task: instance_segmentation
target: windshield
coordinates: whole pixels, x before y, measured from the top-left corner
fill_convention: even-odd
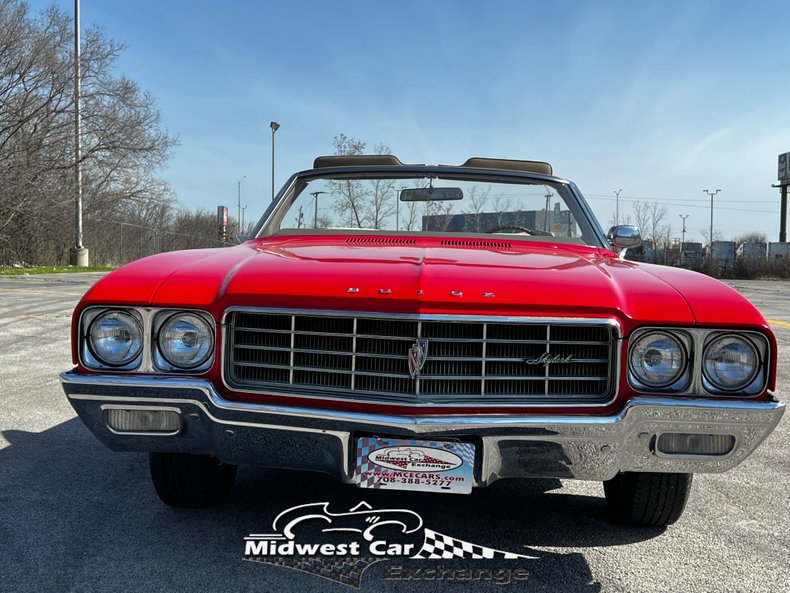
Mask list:
[[[274,212],[262,234],[363,232],[437,234],[499,234],[517,238],[598,245],[596,234],[568,185],[554,182],[520,179],[516,182],[494,178],[459,179],[437,175],[408,177],[339,177],[299,179]]]

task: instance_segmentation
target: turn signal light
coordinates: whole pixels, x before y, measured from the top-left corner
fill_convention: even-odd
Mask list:
[[[163,433],[174,434],[180,430],[180,418],[178,413],[170,410],[130,409],[111,408],[106,410],[107,425],[111,430],[121,433]]]
[[[734,435],[718,434],[713,435],[709,434],[664,433],[659,436],[656,446],[658,452],[673,455],[698,455],[721,456],[730,453],[736,444]]]

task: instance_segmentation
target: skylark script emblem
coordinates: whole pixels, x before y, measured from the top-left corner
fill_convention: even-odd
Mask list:
[[[564,357],[560,355],[555,355],[553,356],[547,353],[543,353],[540,357],[525,360],[525,363],[529,365],[540,365],[547,366],[550,364],[569,364],[573,362],[572,354]]]
[[[414,379],[418,378],[427,358],[428,346],[428,339],[418,339],[410,349],[409,351],[408,360],[409,370],[412,378]]]

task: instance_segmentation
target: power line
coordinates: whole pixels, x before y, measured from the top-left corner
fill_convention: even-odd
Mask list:
[[[658,198],[650,197],[628,196],[622,196],[620,200],[639,201],[647,201],[660,203],[666,201],[677,201],[681,200],[685,203],[690,202],[701,202],[707,204],[708,200],[702,199],[686,198],[682,197],[672,198]],[[750,200],[746,201],[742,200],[718,200],[717,203],[752,203],[776,203],[776,200]],[[584,193],[584,197],[594,197],[600,199],[606,199],[612,201],[615,199],[603,194],[598,194]]]
[[[671,206],[682,206],[692,208],[697,208],[708,209],[710,205],[702,204],[690,204],[685,201],[681,202],[660,201],[655,202],[661,204]],[[750,208],[743,208],[721,207],[718,209],[728,211],[758,213],[778,214],[778,211],[774,210],[757,210]],[[585,197],[596,200],[614,201],[614,198],[593,196],[586,193]],[[625,200],[633,203],[642,201],[643,200],[620,198],[621,201]]]

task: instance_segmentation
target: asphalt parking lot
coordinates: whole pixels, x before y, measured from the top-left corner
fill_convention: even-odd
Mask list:
[[[161,505],[148,478],[147,457],[142,454],[115,454],[104,448],[76,418],[59,385],[58,373],[70,368],[69,329],[71,310],[99,273],[0,278],[0,592],[55,592],[256,591],[351,591],[350,586],[291,569],[243,560],[245,535],[266,532],[276,514],[293,505],[322,501],[346,509],[364,500],[378,508],[398,506],[416,511],[436,532],[538,559],[524,562],[526,578],[467,582],[421,578],[429,573],[401,570],[410,580],[397,580],[385,562],[372,564],[363,574],[361,591],[516,590],[520,591],[625,592],[789,592],[788,571],[790,564],[790,421],[788,417],[751,458],[730,473],[697,475],[688,508],[679,522],[666,530],[625,528],[606,522],[601,484],[553,480],[529,482],[502,481],[468,496],[444,496],[359,490],[321,475],[241,468],[233,493],[221,507],[205,511],[177,510]],[[772,324],[779,342],[779,393],[786,400],[790,378],[790,282],[736,281],[729,283],[755,303]]]

